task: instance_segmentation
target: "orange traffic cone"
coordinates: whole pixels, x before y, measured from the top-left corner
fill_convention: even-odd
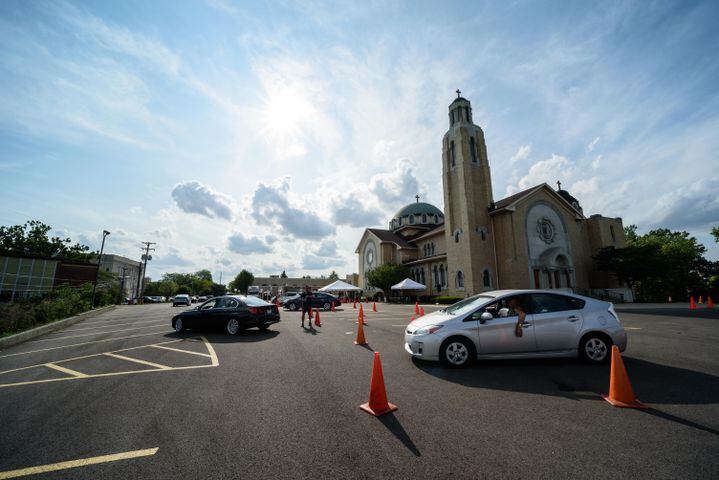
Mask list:
[[[708,297],[707,304],[706,308],[711,309],[715,308],[714,307],[714,304],[711,298],[712,297]]]
[[[640,402],[635,396],[628,378],[618,347],[615,344],[612,348],[610,379],[610,389],[608,395],[601,395],[604,399],[614,406],[628,408],[649,408]]]
[[[369,399],[367,403],[360,405],[360,408],[364,411],[375,416],[380,416],[398,410],[397,406],[388,402],[381,365],[380,356],[378,352],[374,352],[374,356]]]
[[[360,304],[359,309],[358,316],[358,320],[356,321],[363,323],[364,325],[368,325],[367,324],[364,319],[364,312],[362,304]]]
[[[357,304],[356,299],[353,304],[353,308],[355,309],[357,308]]]
[[[415,309],[414,311],[415,315],[419,315],[420,312],[418,302],[416,302],[415,305]]]
[[[425,314],[425,312],[424,307],[421,307],[420,310],[420,316],[424,316]]]
[[[321,323],[319,310],[316,310],[315,315],[315,326],[320,327],[322,326]]]
[[[703,299],[701,295],[700,295],[698,300],[698,304],[703,304]]]
[[[336,308],[334,302],[333,302],[331,307],[331,311],[334,312],[336,312]]]
[[[415,316],[413,314],[411,317],[411,321],[414,321],[415,320]]]
[[[357,332],[356,338],[354,342],[355,345],[367,345],[366,339],[365,339],[363,327],[363,323],[360,318],[360,320],[356,323],[358,323]]]
[[[689,308],[692,309],[692,310],[697,308],[697,306],[694,300],[693,296],[691,296],[690,299],[690,304]]]
[[[377,312],[377,309],[376,302],[373,302],[373,306],[372,308],[373,312]]]

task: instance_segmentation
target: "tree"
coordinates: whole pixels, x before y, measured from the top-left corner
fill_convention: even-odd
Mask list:
[[[403,265],[389,264],[383,264],[368,272],[367,279],[370,286],[380,289],[384,293],[385,298],[389,298],[390,291],[390,287],[401,281],[409,276],[409,268]]]
[[[92,261],[97,259],[97,252],[91,252],[88,246],[78,243],[72,244],[71,238],[47,237],[51,227],[37,220],[31,220],[22,225],[16,225],[8,227],[0,226],[0,252],[54,257],[86,261]]]
[[[626,226],[627,247],[619,249],[607,248],[603,249],[594,257],[600,270],[608,271],[631,287],[638,299],[645,301],[665,301],[667,297],[686,298],[689,292],[706,288],[716,269],[715,262],[711,262],[702,257],[707,249],[686,231],[677,232],[666,229],[657,229],[643,235],[638,234],[635,225]]]
[[[254,280],[254,275],[250,272],[244,269],[234,278],[232,282],[233,289],[241,292],[242,293],[247,293],[248,286],[251,286]]]
[[[283,270],[280,276],[280,278],[288,278],[287,274],[286,274],[285,270]]]
[[[333,270],[329,276],[330,281],[331,280],[335,280],[335,281],[339,279],[339,277],[337,273]]]
[[[226,285],[218,284],[213,282],[210,289],[210,293],[214,296],[218,296],[223,295],[225,294],[227,290],[225,286]]]
[[[719,243],[719,226],[716,226],[712,228],[711,233],[714,236],[715,242]]]

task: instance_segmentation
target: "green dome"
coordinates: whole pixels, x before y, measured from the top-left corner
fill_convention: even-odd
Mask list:
[[[389,223],[391,230],[395,230],[408,225],[422,225],[432,227],[432,226],[444,223],[444,217],[443,212],[436,207],[430,204],[422,202],[416,202],[407,205],[397,212]]]
[[[416,202],[405,206],[393,216],[396,218],[412,215],[420,215],[422,214],[443,216],[443,212],[436,207],[430,204],[422,202]]]

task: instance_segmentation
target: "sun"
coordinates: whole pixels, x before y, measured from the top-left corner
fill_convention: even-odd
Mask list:
[[[312,104],[300,90],[289,87],[285,87],[278,90],[270,95],[265,104],[262,113],[263,128],[271,139],[286,142],[296,142],[303,137],[303,129],[312,118],[314,111]]]

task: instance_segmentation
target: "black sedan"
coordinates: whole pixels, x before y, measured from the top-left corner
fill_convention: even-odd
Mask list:
[[[215,297],[192,309],[184,311],[172,318],[172,327],[177,332],[181,332],[187,329],[203,329],[222,328],[228,333],[233,335],[244,329],[256,327],[263,331],[271,325],[280,321],[280,316],[277,307],[256,297],[250,296],[234,296],[227,296]]]
[[[314,292],[312,295],[311,308],[316,309],[321,308],[325,310],[330,310],[333,306],[337,307],[341,305],[340,300],[335,296],[322,292]],[[284,302],[283,307],[293,311],[302,309],[302,305],[304,297],[299,295],[291,298]]]

